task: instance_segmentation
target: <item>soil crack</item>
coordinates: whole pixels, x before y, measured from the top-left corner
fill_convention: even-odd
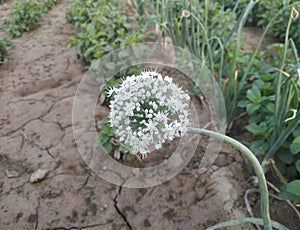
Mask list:
[[[36,209],[36,221],[35,228],[33,229],[37,230],[38,229],[39,221],[39,212],[40,202],[40,198],[38,198],[37,202],[38,200],[38,203]]]
[[[112,222],[104,222],[106,223],[102,223],[87,225],[78,227],[76,226],[68,227],[70,228],[64,227],[57,227],[49,229],[50,230],[80,230],[85,229],[92,228],[100,226],[106,225]]]
[[[118,200],[117,200],[120,195],[121,195],[122,189],[122,185],[121,187],[120,185],[119,190],[114,199],[113,198],[114,204],[114,206],[119,215],[120,215],[125,222],[128,228],[129,229],[131,230],[132,228],[132,227],[129,222],[126,216],[121,210],[118,206]]]
[[[0,198],[3,196],[8,195],[12,192],[23,187],[27,184],[29,184],[29,182],[27,181],[22,184],[16,187],[12,188],[9,190],[1,194],[0,193]]]
[[[87,184],[90,177],[90,173],[85,180],[83,184],[83,185],[78,188],[77,192],[83,189]]]

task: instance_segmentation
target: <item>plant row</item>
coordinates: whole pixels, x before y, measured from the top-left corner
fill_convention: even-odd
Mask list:
[[[291,26],[289,35],[295,42],[296,46],[300,46],[300,33],[298,25],[300,24],[300,19],[297,15],[300,10],[299,0],[260,0],[252,10],[247,18],[247,25],[258,26],[265,28],[268,24],[271,19],[274,18],[276,19],[272,25],[272,31],[275,37],[279,38],[282,42],[284,40],[286,27],[287,27],[290,16],[290,10],[293,5],[297,11],[294,12],[295,22]],[[219,3],[224,4],[225,9],[234,10],[237,16],[240,16],[247,5],[249,1],[247,0],[233,1],[235,0],[218,0]]]
[[[56,4],[60,0],[44,0],[39,2],[32,0],[18,0],[12,8],[9,16],[4,22],[3,29],[4,27],[5,31],[10,36],[0,37],[0,64],[7,63],[8,59],[7,57],[8,51],[7,53],[7,49],[13,45],[9,37],[17,37],[21,36],[23,32],[32,30],[38,27],[38,24],[43,15]]]
[[[5,20],[5,24],[6,32],[13,37],[17,37],[21,36],[23,32],[32,30],[38,27],[38,24],[43,15],[56,4],[60,0],[44,0],[40,2],[33,0],[18,0],[12,8],[9,17]]]
[[[11,40],[7,37],[0,37],[0,65],[2,64],[6,64],[8,61],[8,47],[11,47],[12,45],[12,44]]]
[[[116,1],[100,0],[102,1],[94,0],[75,0],[67,14],[67,19],[80,29],[80,32],[69,41],[70,44],[74,49],[78,56],[82,57],[85,62],[89,64],[94,60],[96,60],[115,49],[143,41],[144,37],[145,37],[143,28],[138,25],[139,19],[135,16],[129,16],[119,10]]]
[[[160,31],[162,38],[171,37],[173,45],[188,49],[193,54],[202,60],[215,75],[223,94],[227,112],[228,132],[236,120],[236,111],[237,107],[243,108],[247,114],[248,124],[245,128],[253,134],[254,141],[249,145],[252,151],[263,158],[262,164],[265,170],[272,169],[276,174],[283,185],[280,195],[291,200],[300,200],[300,116],[299,107],[300,99],[299,88],[300,84],[299,61],[297,47],[300,32],[297,28],[299,24],[298,10],[300,10],[300,3],[296,1],[272,1],[262,0],[256,5],[257,1],[204,1],[200,2],[195,0],[189,1],[146,1],[136,0],[137,11],[145,17],[153,18],[153,25]],[[243,49],[245,42],[242,31],[243,27],[251,22],[254,26],[262,26],[264,30],[255,50]],[[276,36],[280,37],[283,42],[265,47],[261,47],[264,36],[271,31]],[[155,17],[149,17],[150,12]]]

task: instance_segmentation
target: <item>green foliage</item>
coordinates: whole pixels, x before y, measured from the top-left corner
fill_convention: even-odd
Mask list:
[[[42,5],[42,4],[33,0],[23,0],[21,1],[17,1],[17,3],[13,6],[9,17],[5,22],[7,26],[6,30],[10,35],[14,37],[18,37],[21,36],[24,31],[29,31],[35,29],[38,25],[39,20],[40,20],[44,13],[44,9]]]
[[[106,0],[101,1],[91,0],[87,1],[81,0],[77,0],[72,5],[70,10],[67,14],[67,19],[72,22],[78,27],[80,28],[80,32],[68,42],[74,49],[78,55],[82,57],[86,63],[90,63],[117,48],[121,48],[133,43],[141,42],[144,38],[144,33],[132,22],[137,18],[130,18],[120,11],[118,9],[115,2]]]
[[[247,23],[251,25],[256,26],[266,27],[272,18],[276,16],[280,10],[283,10],[279,14],[274,21],[272,25],[272,31],[274,35],[282,40],[284,39],[286,30],[291,13],[292,8],[291,6],[293,3],[295,8],[299,13],[300,9],[300,2],[297,0],[260,0],[249,15],[247,19]],[[246,7],[248,0],[242,0],[238,1],[230,0],[218,0],[216,1],[224,5],[225,9],[234,9],[238,16],[241,14],[242,10]],[[300,46],[300,29],[299,31],[300,17],[295,17],[291,26],[290,31],[290,36],[295,42],[296,46]],[[296,16],[297,12],[294,12],[294,16]]]
[[[7,48],[12,46],[13,45],[9,38],[7,37],[0,37],[0,65],[3,64],[4,64],[8,62],[8,58],[7,57],[8,53]]]
[[[299,141],[296,137],[300,135],[299,131],[300,111],[297,112],[300,100],[299,95],[299,77],[297,71],[299,64],[296,48],[299,30],[295,31],[293,27],[298,25],[295,10],[292,16],[290,4],[296,1],[274,1],[266,0],[254,1],[244,0],[236,1],[230,0],[206,1],[156,1],[136,1],[140,13],[149,12],[149,5],[151,10],[155,14],[154,23],[161,33],[162,37],[170,36],[174,45],[189,49],[189,51],[201,59],[209,67],[211,72],[216,74],[219,84],[222,89],[227,111],[228,125],[231,122],[237,105],[245,109],[250,118],[246,129],[255,136],[254,140],[250,145],[251,150],[258,154],[265,154],[265,161],[274,159],[279,172],[291,180],[298,179],[297,172],[300,164]],[[255,25],[259,24],[266,28],[254,51],[250,51],[242,49],[244,42],[241,36],[241,31],[245,23]],[[281,36],[285,38],[285,44],[275,44],[269,47],[267,51],[259,51],[264,37],[270,28],[276,34],[277,29],[281,30]],[[295,42],[289,40],[290,36]],[[140,9],[142,4],[145,9]]]
[[[45,10],[49,10],[53,8],[52,7],[60,2],[62,0],[43,0],[42,5]]]
[[[173,44],[174,45],[184,47],[188,46],[190,51],[197,56],[202,59],[203,52],[208,51],[205,47],[209,41],[207,39],[211,40],[209,45],[214,48],[215,56],[219,56],[218,50],[220,49],[219,42],[216,38],[220,39],[221,43],[228,43],[228,37],[233,29],[236,22],[234,13],[222,9],[220,5],[211,1],[209,1],[207,6],[205,2],[197,3],[197,1],[171,1],[166,3],[165,6],[163,2],[157,1],[159,12],[156,16],[156,24],[163,25],[160,29],[163,36],[170,34]],[[193,16],[189,15],[193,13]],[[209,17],[205,16],[209,15]]]
[[[293,155],[297,155],[300,151],[300,136],[297,136],[292,142],[290,146],[290,150]]]
[[[300,180],[295,180],[291,182],[282,187],[279,195],[281,198],[290,200],[295,201],[300,201]]]
[[[280,10],[285,8],[281,14],[277,18],[272,26],[272,31],[274,35],[282,40],[284,39],[286,30],[291,13],[292,8],[288,5],[298,2],[299,4],[294,7],[299,13],[300,9],[300,2],[296,0],[284,0],[286,1],[278,0],[261,0],[258,5],[259,6],[258,15],[258,21],[257,25],[264,27],[269,23],[270,19],[274,17],[278,12]],[[291,26],[289,35],[294,41],[297,46],[300,45],[300,33],[299,29],[300,19],[299,17],[295,17]]]
[[[113,94],[109,97],[107,97],[107,91],[112,88],[117,87],[118,87],[122,84],[122,80],[127,76],[131,76],[132,75],[141,73],[141,72],[143,69],[141,67],[137,66],[131,66],[130,68],[123,70],[119,72],[114,76],[111,77],[104,82],[100,87],[100,94],[104,96],[106,101],[108,102],[113,99],[114,99],[114,94]]]
[[[200,58],[209,69],[211,73],[215,73],[218,75],[217,79],[224,96],[227,114],[227,120],[228,126],[232,121],[234,111],[237,105],[237,101],[244,86],[247,78],[251,76],[251,71],[254,71],[256,66],[260,64],[259,56],[259,52],[244,51],[241,47],[243,43],[240,29],[243,25],[251,9],[255,3],[254,1],[248,1],[247,6],[242,12],[238,20],[236,20],[236,14],[230,10],[228,10],[216,1],[201,1],[193,0],[189,1],[185,0],[183,1],[156,1],[152,2],[153,7],[152,12],[155,12],[155,27],[159,29],[163,38],[168,35],[171,37],[173,45],[188,49],[191,53]],[[144,5],[148,6],[150,1],[143,1]],[[141,12],[146,12],[146,9]]]
[[[136,23],[137,17],[130,17],[118,9],[117,5],[115,1],[101,0],[103,1],[93,0],[75,0],[72,5],[66,16],[67,20],[73,23],[80,29],[79,33],[69,40],[69,44],[73,47],[78,56],[82,57],[86,64],[90,64],[104,55],[116,49],[124,47],[128,45],[143,41],[145,32],[144,28],[142,28]],[[122,144],[117,145],[111,141],[114,137],[114,133],[107,119],[100,122],[100,127],[99,137],[94,147],[102,146],[103,150],[107,153],[111,153],[115,150],[119,151],[126,157],[124,154],[129,152],[129,147]],[[134,67],[129,70],[125,70],[105,81],[105,83],[100,86],[100,93],[106,97],[106,92],[109,88],[117,86],[121,84],[121,78],[128,75],[135,73],[138,67]],[[105,63],[105,65],[109,65],[112,63]],[[100,71],[96,69],[92,71]],[[106,98],[107,102],[110,99]]]
[[[29,0],[18,0],[12,8],[8,19],[5,20],[6,33],[7,32],[13,37],[17,37],[21,36],[23,32],[32,30],[37,28],[39,24],[38,24],[43,15],[49,10],[56,4],[60,2],[60,0],[45,0],[41,1]]]
[[[99,125],[100,131],[99,136],[97,142],[94,146],[94,148],[97,148],[100,144],[103,148],[103,149],[106,153],[110,153],[113,152],[114,148],[113,144],[109,141],[114,137],[114,133],[112,127],[110,127],[110,124],[108,120],[106,119],[105,119],[101,121]]]
[[[99,124],[99,128],[100,130],[99,135],[97,141],[94,145],[94,149],[99,148],[97,147],[102,146],[104,152],[108,154],[114,152],[112,151],[117,150],[125,154],[125,153],[129,153],[130,147],[127,145],[121,143],[117,145],[116,143],[114,144],[111,140],[116,137],[115,136],[113,129],[110,124],[110,123],[108,119],[103,119]]]
[[[255,73],[252,80],[249,81],[248,88],[245,92],[245,98],[239,102],[239,106],[246,109],[246,111],[249,116],[249,123],[245,128],[250,132],[258,139],[253,141],[250,145],[250,149],[256,154],[266,154],[264,161],[268,161],[272,157],[275,161],[277,173],[283,183],[287,180],[283,176],[287,177],[291,182],[282,188],[280,196],[286,199],[295,200],[299,200],[300,196],[300,188],[297,192],[290,190],[295,187],[293,182],[299,178],[300,166],[300,125],[298,112],[300,101],[299,86],[297,83],[299,76],[296,70],[299,68],[299,61],[296,50],[288,49],[282,44],[273,44],[268,47],[270,55],[264,55],[262,61],[264,65],[260,72]],[[283,60],[277,57],[282,57],[286,55],[287,59]],[[283,68],[279,69],[279,67],[284,60]],[[295,60],[293,57],[293,52],[295,55]],[[294,47],[292,42],[292,49]]]

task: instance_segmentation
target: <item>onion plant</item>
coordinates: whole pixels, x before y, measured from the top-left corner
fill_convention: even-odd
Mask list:
[[[190,98],[183,90],[179,88],[173,83],[173,79],[167,76],[163,78],[160,74],[154,71],[145,71],[138,75],[127,76],[123,81],[119,87],[112,88],[108,90],[108,96],[113,96],[110,105],[111,110],[109,116],[109,121],[114,130],[116,136],[124,143],[130,145],[131,153],[136,154],[140,153],[144,156],[153,150],[161,148],[164,142],[189,133],[202,135],[211,137],[224,142],[239,150],[249,161],[252,165],[258,178],[261,195],[261,207],[262,221],[255,220],[258,224],[262,223],[265,229],[272,229],[272,224],[269,213],[269,205],[267,184],[263,170],[259,162],[255,156],[249,149],[239,142],[225,135],[213,131],[191,127],[189,125],[189,117],[188,102]],[[231,225],[238,225],[246,221],[243,219],[231,223]],[[211,229],[224,227],[230,223],[224,223]]]

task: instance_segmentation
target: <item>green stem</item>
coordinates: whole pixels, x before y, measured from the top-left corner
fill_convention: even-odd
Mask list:
[[[196,15],[191,12],[190,13],[191,15],[201,28],[203,33],[205,42],[204,41],[203,45],[207,45],[207,48],[209,59],[211,73],[214,73],[213,60],[212,49],[211,51],[210,41],[208,37],[207,31],[207,27],[206,29],[204,24],[203,26],[203,24]],[[202,48],[202,53],[204,50],[204,48]]]
[[[203,129],[193,128],[188,128],[188,132],[191,133],[207,136],[211,137],[228,144],[240,151],[245,157],[249,160],[253,167],[257,176],[259,183],[260,194],[261,200],[261,214],[263,219],[264,227],[265,230],[269,230],[272,229],[271,221],[269,213],[269,207],[268,190],[265,176],[262,168],[259,162],[253,153],[245,146],[236,140],[232,138],[222,134],[212,131]]]
[[[293,10],[292,9],[290,16],[287,27],[285,36],[284,49],[281,62],[280,67],[279,75],[276,80],[276,91],[275,102],[275,106],[274,131],[271,140],[271,146],[275,141],[277,137],[278,139],[278,134],[281,133],[282,127],[284,122],[283,121],[285,114],[286,116],[286,110],[282,108],[284,104],[287,108],[286,102],[285,104],[283,100],[286,98],[282,95],[281,91],[282,81],[282,74],[286,63],[286,59],[289,42],[289,38],[290,28],[292,21],[293,14]]]
[[[284,177],[280,171],[277,167],[274,160],[270,159],[271,162],[270,163],[272,166],[275,173],[279,179],[282,184],[286,185],[288,182],[285,177]]]
[[[262,219],[260,218],[242,218],[240,219],[239,219],[228,221],[218,224],[217,224],[206,229],[207,230],[211,230],[223,228],[236,226],[244,224],[249,223],[257,225],[264,225],[264,223]],[[288,228],[277,222],[273,221],[271,221],[271,225],[276,229],[283,230],[288,230]]]

